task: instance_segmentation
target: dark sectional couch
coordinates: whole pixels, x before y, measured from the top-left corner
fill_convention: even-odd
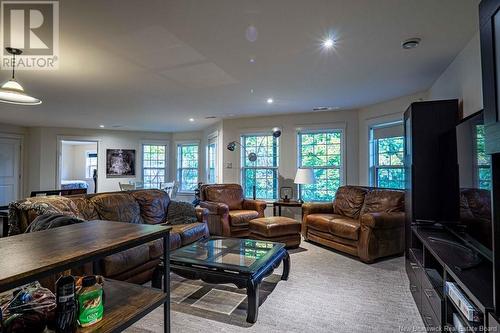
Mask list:
[[[168,210],[171,202],[166,192],[158,190],[136,190],[130,191],[114,192],[72,196],[67,197],[57,196],[37,197],[24,199],[11,204],[9,210],[10,235],[24,232],[35,218],[43,214],[62,214],[87,220],[107,220],[128,223],[158,224],[167,223]],[[151,280],[153,270],[158,264],[163,251],[162,239],[104,258],[100,263],[101,273],[106,277],[136,283],[144,283]],[[208,210],[201,208],[196,208],[196,214],[197,222],[173,225],[170,237],[170,249],[175,249],[193,242],[209,235],[207,222]],[[83,268],[87,274],[90,267],[87,266]]]

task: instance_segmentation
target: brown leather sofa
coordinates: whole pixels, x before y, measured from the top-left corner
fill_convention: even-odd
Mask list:
[[[491,204],[491,192],[485,189],[465,188],[460,188],[460,220],[466,227],[467,233],[476,239],[484,240],[484,244],[489,244],[490,248],[492,243],[491,221],[492,217]]]
[[[32,221],[39,215],[50,213],[67,215],[87,220],[106,220],[133,223],[155,224],[168,223],[167,216],[170,200],[166,192],[158,190],[135,190],[63,197],[59,196],[35,197],[26,199],[11,203],[9,210],[10,235],[24,232]],[[153,270],[159,263],[159,259],[163,252],[162,240],[161,239],[107,257],[100,261],[101,274],[109,278],[142,284],[151,280]],[[198,222],[194,223],[174,225],[170,235],[170,249],[175,249],[193,242],[209,235],[207,223],[208,211],[198,207],[196,213]]]
[[[303,237],[307,240],[318,243],[360,258],[364,263],[371,263],[378,258],[403,253],[404,249],[404,191],[352,186],[343,186],[338,189],[334,201],[330,203],[307,203],[303,205],[303,218],[302,231]]]
[[[200,206],[209,210],[208,224],[211,235],[216,235],[230,237],[249,237],[249,221],[256,218],[264,217],[264,211],[266,207],[266,202],[258,200],[249,200],[244,198],[242,186],[238,184],[205,184],[200,187]]]

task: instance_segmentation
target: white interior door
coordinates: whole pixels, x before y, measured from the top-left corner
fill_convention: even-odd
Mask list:
[[[8,205],[11,202],[19,199],[20,169],[20,154],[21,144],[20,139],[12,138],[4,138],[0,137],[0,206]]]

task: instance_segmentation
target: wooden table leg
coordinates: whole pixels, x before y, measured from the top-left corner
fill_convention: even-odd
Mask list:
[[[273,205],[273,216],[276,216],[277,211],[276,210],[276,205]]]
[[[284,281],[288,280],[291,262],[290,264],[290,257],[288,252],[287,250],[283,259],[283,274],[282,272],[281,280],[285,280]]]
[[[246,321],[250,323],[254,323],[257,321],[259,304],[259,290],[260,284],[250,279],[247,285],[247,298],[248,302],[247,317]]]
[[[165,302],[163,307],[164,311],[164,333],[170,333],[170,261],[169,254],[170,256],[169,241],[169,234],[163,238],[163,273],[164,277],[163,282],[163,291],[167,294],[167,298]]]

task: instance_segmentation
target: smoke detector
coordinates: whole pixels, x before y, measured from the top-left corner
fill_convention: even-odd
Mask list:
[[[402,42],[401,46],[403,47],[401,48],[408,50],[408,49],[412,49],[418,47],[421,41],[421,39],[419,38],[411,38]]]

